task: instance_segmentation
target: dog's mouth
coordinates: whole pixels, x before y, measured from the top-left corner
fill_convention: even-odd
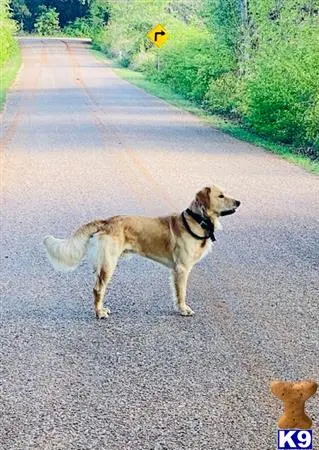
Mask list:
[[[223,216],[230,215],[236,212],[236,208],[232,208],[234,209],[222,211],[220,214],[220,216]]]
[[[236,210],[240,205],[240,201],[235,200],[237,201],[235,201],[235,205],[232,209],[226,210],[220,212],[220,216],[224,216],[233,214],[237,211]]]

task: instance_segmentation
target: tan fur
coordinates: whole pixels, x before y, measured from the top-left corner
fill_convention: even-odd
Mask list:
[[[193,265],[201,259],[207,253],[211,246],[211,240],[201,241],[191,236],[185,228],[180,215],[175,214],[165,217],[152,218],[136,216],[115,216],[105,220],[96,220],[82,226],[68,239],[57,239],[51,236],[45,238],[44,243],[50,260],[55,268],[63,270],[74,270],[87,254],[93,265],[96,275],[96,280],[94,288],[94,301],[95,313],[98,318],[108,317],[109,310],[103,307],[103,300],[106,289],[116,267],[119,258],[126,253],[135,253],[161,263],[172,270],[177,302],[180,313],[187,316],[194,314],[190,307],[185,303],[187,280]],[[216,229],[220,226],[218,218],[222,212],[239,207],[239,202],[231,198],[224,196],[219,188],[212,186],[205,188],[198,192],[190,207],[193,212],[209,216]],[[197,222],[186,214],[187,221],[193,232],[200,236],[204,236],[204,231]]]

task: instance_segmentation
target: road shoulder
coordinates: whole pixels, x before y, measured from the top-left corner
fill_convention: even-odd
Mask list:
[[[21,65],[21,49],[17,44],[17,48],[13,56],[5,63],[3,67],[1,67],[0,74],[0,113],[3,111],[5,103],[7,92],[13,83],[16,78],[18,72]]]

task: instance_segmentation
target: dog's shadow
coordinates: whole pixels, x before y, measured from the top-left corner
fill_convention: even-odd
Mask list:
[[[20,322],[25,327],[28,323],[43,324],[69,325],[76,324],[97,324],[100,326],[106,326],[116,324],[134,323],[139,324],[147,322],[147,324],[161,322],[166,319],[175,320],[185,320],[174,308],[168,309],[155,305],[144,309],[142,305],[129,305],[126,307],[113,305],[111,308],[111,313],[107,319],[97,319],[91,305],[78,304],[75,307],[68,303],[61,308],[61,303],[56,304],[47,306],[33,306],[25,307],[18,312],[13,309],[6,311],[5,315],[7,324],[14,323],[18,326]]]

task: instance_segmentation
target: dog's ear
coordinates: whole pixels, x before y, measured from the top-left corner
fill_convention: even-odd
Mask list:
[[[210,205],[210,197],[211,189],[210,187],[206,187],[204,188],[196,194],[196,201],[201,209],[205,211],[209,209]]]

